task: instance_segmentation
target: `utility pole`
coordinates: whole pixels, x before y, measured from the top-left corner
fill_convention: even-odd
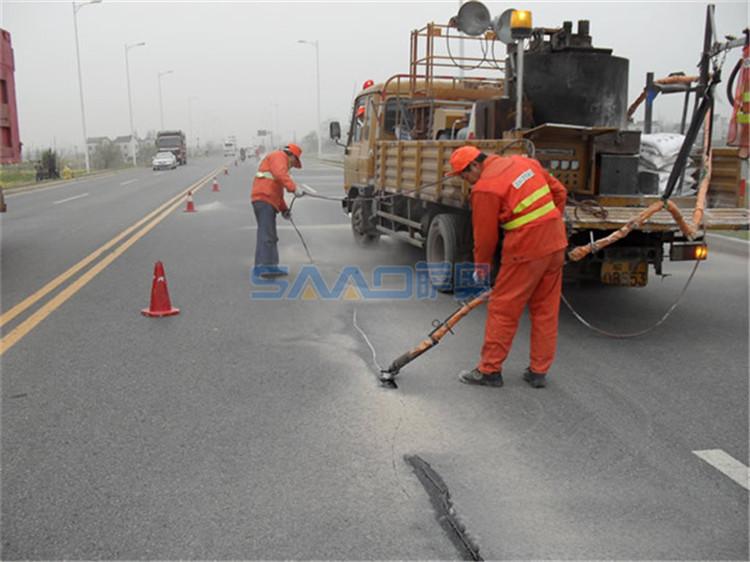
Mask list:
[[[193,132],[192,119],[192,101],[200,99],[195,96],[190,96],[188,99],[188,119],[189,131],[188,129],[189,138],[192,139]],[[187,142],[188,146],[189,146],[189,141]]]
[[[161,78],[166,75],[172,74],[174,70],[163,71],[158,73],[158,94],[159,98],[160,120],[160,124],[161,130],[164,130],[164,123],[163,108],[162,93]]]
[[[132,161],[134,168],[137,164],[135,131],[134,126],[131,90],[129,68],[128,54],[130,49],[142,46],[145,46],[146,42],[140,42],[132,45],[125,44],[125,56],[126,72],[129,110],[131,141],[131,151]]]
[[[88,140],[86,127],[85,110],[81,67],[79,41],[77,18],[77,12],[84,6],[102,2],[102,0],[89,0],[88,2],[80,3],[72,2],[75,38],[78,76],[80,99],[81,116],[84,145],[85,168],[87,173],[90,172],[90,162],[88,150]]]
[[[313,45],[315,47],[316,61],[316,79],[317,101],[317,110],[316,114],[317,120],[316,130],[317,148],[318,159],[321,159],[322,155],[322,147],[321,128],[322,124],[321,119],[321,113],[320,76],[319,53],[319,42],[317,39],[313,41],[303,40],[298,40],[298,43]]]

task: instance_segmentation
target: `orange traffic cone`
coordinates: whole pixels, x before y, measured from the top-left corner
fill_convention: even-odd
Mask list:
[[[212,186],[212,192],[218,192],[220,191],[219,184],[217,178],[214,178]]]
[[[195,208],[191,191],[188,191],[186,201],[186,207],[183,212],[197,212],[196,208]]]
[[[156,261],[154,269],[154,276],[152,286],[150,305],[148,309],[142,309],[142,314],[151,317],[161,317],[179,314],[180,310],[172,306],[169,297],[163,264],[161,261]]]

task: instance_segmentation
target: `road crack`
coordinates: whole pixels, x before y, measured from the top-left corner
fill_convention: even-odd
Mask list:
[[[417,455],[405,455],[404,459],[412,468],[417,477],[424,487],[436,512],[436,517],[441,526],[446,532],[448,537],[461,553],[463,559],[482,561],[477,542],[475,538],[471,536],[453,504],[448,487],[437,472],[425,461]]]

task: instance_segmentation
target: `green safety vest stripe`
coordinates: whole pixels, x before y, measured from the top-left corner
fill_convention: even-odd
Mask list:
[[[273,180],[274,178],[272,174],[270,172],[266,171],[267,172],[256,172],[255,177],[258,178],[268,179]]]
[[[744,92],[743,94],[742,101],[745,102],[750,102],[750,92]]]
[[[738,124],[750,124],[750,113],[746,113],[738,112],[737,115],[736,120]]]
[[[525,225],[533,221],[554,211],[557,208],[552,200],[549,203],[527,214],[503,224],[502,227],[505,230],[512,230]]]
[[[550,193],[549,185],[545,184],[544,186],[540,188],[535,191],[530,195],[523,199],[513,210],[513,214],[517,214],[523,211],[529,207],[541,198]]]

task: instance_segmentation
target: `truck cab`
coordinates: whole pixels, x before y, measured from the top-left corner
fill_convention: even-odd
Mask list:
[[[235,157],[236,153],[236,141],[234,137],[229,137],[224,140],[223,145],[223,157]]]
[[[181,165],[187,164],[187,150],[185,134],[179,129],[174,131],[160,131],[157,133],[156,146],[158,152],[162,152],[166,151],[174,154],[178,164]]]

